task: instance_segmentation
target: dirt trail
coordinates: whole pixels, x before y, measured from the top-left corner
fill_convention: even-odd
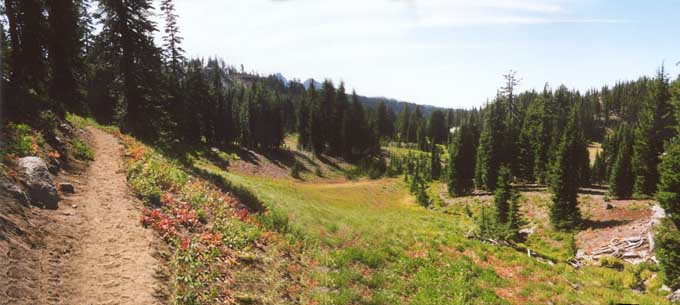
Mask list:
[[[41,303],[46,304],[161,304],[156,293],[163,288],[156,276],[160,263],[154,256],[159,243],[151,231],[143,228],[138,220],[142,203],[132,195],[126,183],[121,154],[122,146],[111,134],[89,127],[95,159],[82,177],[63,177],[75,182],[77,190],[75,194],[66,196],[60,203],[60,218],[69,223],[60,234],[64,236],[64,241],[71,246],[65,249],[63,245],[48,243],[45,267],[54,266],[53,270],[44,270],[50,275],[43,286],[53,286],[57,289],[46,294]],[[61,241],[57,237],[52,243]]]

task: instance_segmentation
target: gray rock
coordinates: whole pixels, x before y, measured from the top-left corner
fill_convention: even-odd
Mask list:
[[[605,210],[609,210],[614,208],[614,206],[609,203],[607,203],[605,208],[607,209]]]
[[[38,157],[25,157],[19,159],[17,162],[18,170],[24,177],[28,190],[28,194],[32,203],[46,208],[53,209],[57,208],[59,199],[57,191],[54,185],[54,176],[49,172],[48,167],[44,160]]]
[[[72,183],[59,183],[58,186],[58,188],[61,192],[66,193],[75,193],[75,189]]]
[[[674,302],[679,302],[680,300],[680,289],[677,290],[676,290],[670,294],[669,293],[668,297],[667,297],[669,301]]]
[[[55,159],[50,159],[48,166],[48,170],[54,175],[55,175],[58,173],[61,166],[59,160]]]
[[[27,205],[29,202],[29,198],[25,191],[18,185],[15,184],[10,182],[3,179],[0,183],[0,190],[1,190],[10,194],[15,198],[22,204]]]

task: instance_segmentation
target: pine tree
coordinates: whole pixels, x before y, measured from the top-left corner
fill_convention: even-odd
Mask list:
[[[126,1],[118,0],[100,0],[99,9],[103,17],[101,21],[102,27],[100,38],[102,45],[106,45],[106,52],[101,55],[110,67],[117,69],[115,73],[119,75],[122,80],[120,87],[124,112],[120,113],[123,130],[135,133],[145,138],[152,138],[155,131],[152,125],[157,122],[159,113],[149,109],[157,109],[158,100],[161,95],[159,91],[161,58],[159,49],[154,46],[153,34],[156,30],[154,22],[150,19],[152,7],[151,0]]]
[[[376,107],[376,121],[378,133],[380,139],[385,139],[391,137],[391,129],[389,120],[388,116],[388,112],[385,104],[383,101],[379,101]]]
[[[609,182],[609,190],[612,195],[618,198],[630,198],[633,192],[634,178],[632,169],[633,141],[633,133],[630,127],[623,125],[617,131],[617,135],[619,138],[616,158],[612,166]]]
[[[409,138],[408,137],[410,128],[410,124],[411,114],[408,104],[404,104],[403,108],[400,112],[398,122],[399,120],[399,140],[402,142],[409,142]]]
[[[494,197],[494,203],[496,211],[496,222],[500,224],[504,224],[508,223],[509,219],[510,209],[510,202],[512,198],[511,173],[510,169],[506,166],[502,166],[499,170],[498,177],[498,181]]]
[[[335,111],[336,115],[336,120],[334,128],[334,133],[337,133],[334,137],[335,140],[332,144],[332,149],[336,155],[346,156],[346,151],[345,146],[347,141],[346,137],[352,135],[345,132],[345,123],[347,122],[347,118],[345,117],[348,113],[350,107],[346,92],[345,91],[345,87],[343,82],[341,82],[339,87],[336,92],[336,107]]]
[[[441,163],[439,149],[436,144],[432,143],[431,155],[431,162],[430,160],[431,165],[431,169],[430,176],[432,180],[437,180],[440,178],[441,172]]]
[[[680,138],[675,137],[669,144],[659,166],[660,181],[658,187],[656,198],[663,209],[665,210],[666,216],[656,228],[655,240],[656,246],[656,256],[663,272],[663,279],[665,284],[675,288],[680,286],[680,174]]]
[[[79,25],[80,17],[80,1],[68,0],[46,0],[48,11],[49,33],[48,46],[51,75],[49,88],[50,98],[60,105],[54,108],[63,115],[63,107],[70,111],[82,114],[86,112],[86,108],[79,78],[82,73],[84,63],[81,55],[83,47],[82,43],[85,30]]]
[[[177,19],[178,17],[175,13],[175,8],[173,0],[161,0],[160,10],[164,13],[163,14],[165,25],[163,40],[163,57],[166,64],[170,69],[171,73],[176,78],[180,72],[180,64],[184,59],[184,51],[181,45],[183,39],[179,34],[179,28]]]
[[[462,196],[471,192],[474,187],[474,181],[476,154],[476,148],[478,141],[474,133],[474,127],[469,124],[464,124],[454,132],[449,150],[448,177],[448,192],[453,196]]]
[[[676,124],[670,103],[670,94],[668,80],[662,67],[659,71],[650,91],[647,98],[645,99],[643,108],[639,116],[638,126],[635,129],[634,152],[633,160],[635,177],[634,192],[641,195],[654,195],[658,179],[657,167],[659,162],[659,156],[663,153],[664,143],[674,135],[673,128]]]
[[[475,183],[478,188],[485,188],[490,191],[494,191],[496,187],[497,175],[503,159],[503,130],[505,130],[504,121],[504,111],[502,106],[496,102],[488,106],[484,115],[484,122],[482,132],[480,136],[476,164]]]
[[[336,91],[334,85],[330,80],[326,80],[322,85],[321,95],[319,100],[320,104],[319,108],[320,112],[318,116],[319,121],[318,121],[321,131],[319,140],[323,142],[321,149],[315,152],[319,153],[323,152],[327,146],[332,154],[333,150],[339,141],[336,137],[340,135],[337,133],[341,130],[335,126],[336,118],[335,108],[336,106]]]
[[[308,102],[310,106],[309,111],[308,129],[307,133],[309,134],[311,147],[315,154],[319,154],[323,153],[325,146],[325,126],[323,121],[325,116],[323,107],[313,85],[308,90]]]
[[[10,117],[31,119],[35,118],[38,111],[50,109],[54,106],[49,104],[46,98],[46,78],[47,74],[46,43],[47,24],[43,14],[44,10],[43,1],[39,0],[5,0],[5,12],[8,21],[11,50],[9,58],[10,64],[9,74],[10,78],[9,85],[7,89],[8,102],[7,109]]]
[[[444,114],[441,110],[436,110],[431,113],[429,120],[428,132],[429,137],[433,143],[438,144],[443,144],[447,139],[449,131],[446,125],[446,120]]]
[[[421,127],[422,116],[420,107],[416,105],[416,106],[409,119],[407,135],[407,142],[414,143],[418,143],[419,139],[418,140],[419,131]]]
[[[425,122],[420,122],[419,126],[418,127],[417,137],[418,149],[422,151],[428,151],[429,149],[427,133],[427,128],[425,124]]]
[[[311,100],[305,96],[301,99],[300,99],[297,111],[297,123],[296,127],[298,135],[298,148],[307,150],[311,148],[309,130],[308,130],[310,114],[309,109],[310,104],[309,104]]]
[[[605,181],[606,177],[606,165],[604,159],[604,158],[602,151],[598,152],[595,159],[591,170],[592,178],[592,182],[596,184],[601,184]]]
[[[579,163],[577,162],[578,154],[581,148],[582,142],[579,138],[579,133],[576,126],[577,118],[576,111],[572,111],[571,115],[562,137],[551,172],[550,187],[553,203],[550,209],[550,220],[554,227],[561,230],[566,229],[574,229],[580,224],[581,218],[581,214],[577,204],[577,197],[579,177],[573,173],[578,173]]]

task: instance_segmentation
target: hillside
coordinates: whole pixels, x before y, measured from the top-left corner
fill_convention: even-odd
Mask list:
[[[388,110],[398,113],[402,111],[406,105],[413,110],[418,105],[421,109],[423,115],[428,116],[435,110],[447,110],[448,108],[437,107],[425,104],[418,104],[385,97],[370,97],[359,94],[358,97],[360,102],[366,107],[370,109],[375,109],[380,102],[384,103]],[[300,83],[294,80],[289,80],[280,73],[273,74],[266,77],[263,77],[256,74],[249,74],[240,73],[236,74],[229,74],[233,79],[244,84],[251,84],[257,80],[274,79],[281,83],[273,86],[275,88],[283,88],[293,86]],[[310,78],[300,84],[306,89],[308,89],[312,83],[318,91],[322,88],[322,82],[314,79]],[[466,111],[463,109],[455,109],[458,111]]]

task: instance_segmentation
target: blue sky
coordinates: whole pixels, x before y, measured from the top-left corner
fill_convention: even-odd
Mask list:
[[[510,69],[516,70],[522,81],[519,89],[542,88],[546,81],[555,87],[561,84],[581,90],[652,74],[665,61],[668,74],[675,80],[680,69],[674,64],[680,60],[680,1],[575,0],[355,0],[175,0],[187,56],[220,56],[228,63],[264,74],[280,72],[288,78],[341,80],[361,94],[372,96],[385,96],[417,103],[449,107],[477,107],[493,96],[502,83],[502,75]]]

